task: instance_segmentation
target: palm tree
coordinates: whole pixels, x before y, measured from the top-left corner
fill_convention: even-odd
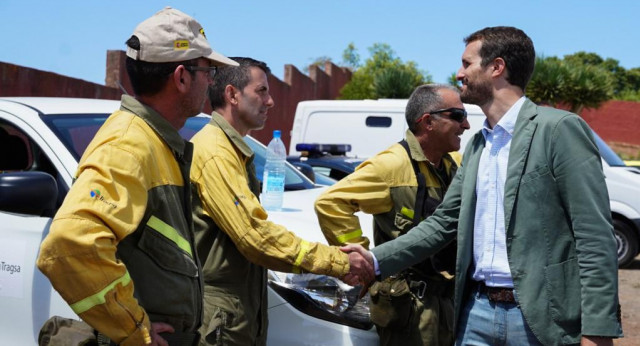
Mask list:
[[[610,75],[600,67],[574,63],[570,61],[564,61],[554,57],[537,57],[534,72],[526,91],[527,96],[538,104],[547,104],[553,106],[560,104],[568,106],[572,112],[578,113],[584,108],[597,108],[606,101],[612,98],[613,92],[613,82]]]

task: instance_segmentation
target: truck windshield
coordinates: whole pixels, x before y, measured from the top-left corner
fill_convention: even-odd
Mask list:
[[[285,190],[289,191],[294,190],[300,190],[314,188],[315,186],[313,182],[307,178],[294,167],[286,162],[285,165]],[[264,167],[266,159],[266,147],[251,136],[245,136],[244,140],[254,152],[254,166],[255,164],[257,178],[262,183]],[[189,139],[210,121],[210,117],[194,117],[188,119],[184,127],[179,131],[182,137],[186,139]]]
[[[78,162],[82,155],[98,130],[106,120],[109,114],[100,114],[93,114],[41,115],[43,120],[62,142],[71,153]],[[285,190],[298,190],[314,188],[314,183],[299,172],[294,167],[286,163]],[[264,165],[266,159],[266,147],[250,136],[246,136],[244,139],[254,152],[255,156],[254,160],[257,178],[262,182]],[[194,117],[188,119],[185,125],[179,132],[184,139],[188,140],[197,132],[209,122],[209,117],[202,116]]]
[[[624,162],[594,131],[592,131],[594,137],[599,150],[601,155],[604,160],[609,166],[614,167],[626,166]]]

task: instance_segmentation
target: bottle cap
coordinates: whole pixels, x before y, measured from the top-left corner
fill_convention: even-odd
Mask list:
[[[281,131],[279,130],[274,130],[273,133],[273,137],[276,138],[281,138]]]

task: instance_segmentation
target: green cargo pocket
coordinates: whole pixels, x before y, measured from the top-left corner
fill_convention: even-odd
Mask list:
[[[197,265],[192,257],[182,249],[178,245],[156,230],[148,226],[141,233],[137,246],[160,267],[165,270],[193,278],[197,278],[199,274]]]
[[[59,316],[53,316],[44,323],[39,333],[38,340],[38,345],[43,346],[100,346],[109,345],[110,340],[103,340],[106,338],[103,335],[99,340],[93,328],[84,322]]]
[[[383,281],[374,283],[371,287],[369,291],[371,299],[370,304],[370,316],[371,320],[376,326],[384,328],[403,328],[408,325],[412,314],[413,305],[412,296],[406,280],[397,278],[388,278]]]
[[[398,229],[405,232],[412,228],[413,226],[413,210],[408,210],[407,208],[403,208],[402,211],[395,214],[394,222],[394,226]]]

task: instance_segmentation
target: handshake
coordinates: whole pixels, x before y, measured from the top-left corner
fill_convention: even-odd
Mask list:
[[[349,272],[340,279],[349,285],[354,286],[360,285],[364,287],[361,294],[366,293],[368,286],[375,280],[375,269],[372,254],[360,245],[358,244],[350,244],[339,248],[340,250],[348,254],[350,267]]]

